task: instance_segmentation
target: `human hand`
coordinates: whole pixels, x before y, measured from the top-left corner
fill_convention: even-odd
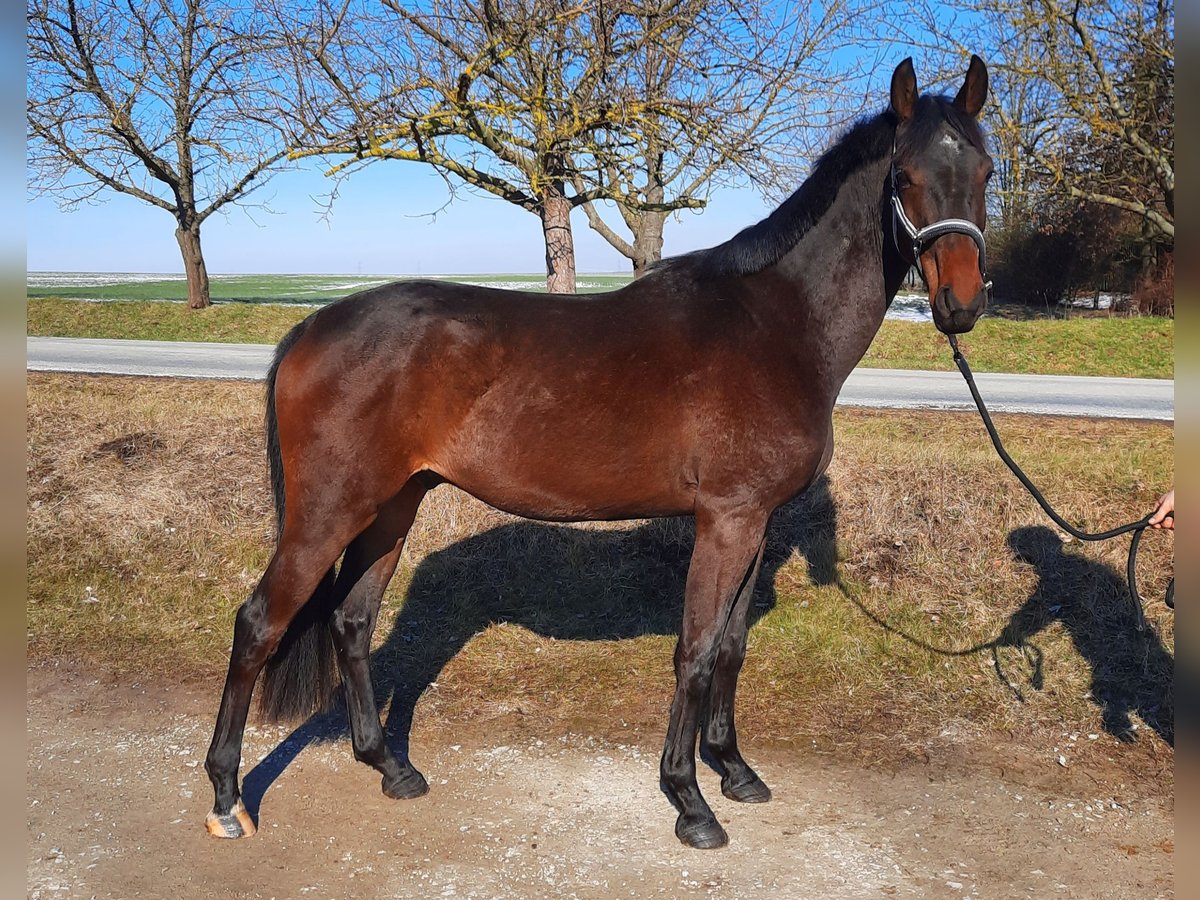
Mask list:
[[[1161,497],[1155,510],[1148,522],[1149,526],[1158,529],[1174,530],[1174,488]]]

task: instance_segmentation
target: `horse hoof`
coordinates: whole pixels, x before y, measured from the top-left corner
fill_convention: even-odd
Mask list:
[[[391,779],[385,776],[382,781],[382,790],[385,795],[393,799],[412,799],[426,794],[429,788],[425,778],[416,769],[411,769],[399,777]]]
[[[685,821],[684,817],[680,815],[676,825],[676,835],[683,844],[691,848],[704,850],[720,848],[728,844],[728,835],[715,819],[706,819],[698,821]]]
[[[250,836],[256,833],[256,826],[239,798],[234,804],[228,813],[220,814],[214,811],[209,813],[206,819],[206,828],[210,835],[220,838],[233,839]]]
[[[727,779],[722,780],[721,788],[723,795],[734,801],[748,803],[763,803],[769,801],[772,795],[768,786],[754,774],[750,780],[737,784],[733,784]]]

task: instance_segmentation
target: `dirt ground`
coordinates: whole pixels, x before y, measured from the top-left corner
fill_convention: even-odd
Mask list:
[[[414,801],[390,801],[381,794],[376,773],[353,761],[346,739],[312,743],[276,725],[248,732],[242,770],[248,807],[262,810],[258,835],[235,842],[210,839],[202,826],[213,797],[202,765],[220,685],[117,682],[64,664],[43,664],[28,670],[27,892],[30,897],[171,898],[200,895],[223,898],[572,897],[873,897],[877,896],[1149,898],[1174,896],[1174,804],[1163,779],[1135,778],[1113,767],[1030,768],[1015,747],[971,748],[932,755],[927,764],[869,768],[846,765],[813,750],[744,746],[775,797],[768,805],[738,805],[721,797],[715,774],[703,767],[700,783],[730,835],[730,846],[711,852],[688,851],[673,836],[674,812],[658,789],[656,746],[595,739],[583,733],[514,736],[469,726],[444,735],[415,730],[411,756],[430,781],[431,793]]]

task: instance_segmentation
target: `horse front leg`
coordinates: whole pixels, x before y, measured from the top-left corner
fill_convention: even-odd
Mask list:
[[[739,595],[753,574],[764,537],[767,512],[751,510],[725,510],[705,507],[696,509],[696,541],[686,581],[683,621],[674,659],[676,687],[660,769],[663,790],[679,812],[675,830],[682,843],[701,850],[721,847],[729,840],[700,791],[696,778],[695,747],[700,717],[711,688],[714,669]]]
[[[738,593],[719,649],[700,738],[700,755],[715,767],[721,776],[721,791],[727,797],[738,802],[767,802],[771,797],[770,789],[744,760],[738,747],[735,723],[735,696],[738,678],[745,656],[748,626],[747,618],[763,556],[765,539],[759,546],[751,572]]]

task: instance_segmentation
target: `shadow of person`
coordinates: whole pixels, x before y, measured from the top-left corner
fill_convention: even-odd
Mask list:
[[[1032,667],[1032,686],[1041,690],[1044,677],[1041,653],[1028,640],[1058,620],[1064,625],[1076,648],[1092,669],[1091,698],[1100,707],[1104,730],[1124,741],[1136,740],[1133,713],[1170,745],[1174,743],[1174,660],[1151,627],[1138,632],[1139,614],[1129,599],[1125,578],[1108,566],[1063,551],[1063,543],[1054,531],[1041,525],[1012,530],[1006,541],[1018,560],[1034,566],[1040,578],[1035,591],[1009,621],[992,646],[1019,648]],[[997,673],[1020,696],[1000,667],[997,656]]]
[[[695,530],[690,518],[655,519],[633,528],[589,529],[522,520],[491,529],[429,554],[418,564],[390,631],[370,660],[377,709],[388,708],[384,729],[388,743],[400,759],[407,759],[414,711],[420,697],[473,637],[495,623],[520,625],[541,636],[574,641],[615,641],[650,635],[678,635],[686,576]],[[797,552],[804,557],[811,582],[820,585],[836,584],[836,509],[824,475],[805,494],[776,510],[769,525],[763,562],[749,618],[750,627],[775,605],[775,573]],[[243,802],[256,819],[263,795],[296,755],[312,742],[346,737],[349,731],[344,711],[336,709],[311,716],[244,777]]]

